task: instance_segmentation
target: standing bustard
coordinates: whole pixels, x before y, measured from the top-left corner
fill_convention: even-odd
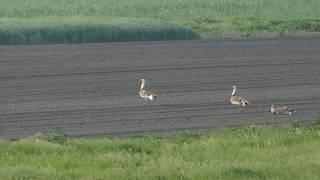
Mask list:
[[[149,101],[153,101],[156,100],[157,95],[151,91],[146,89],[145,86],[145,79],[141,79],[142,82],[141,87],[139,91],[139,93],[140,97],[144,99],[149,102]]]
[[[289,109],[289,108],[285,106],[281,107],[277,107],[273,105],[272,104],[270,110],[272,114],[277,114],[278,116],[278,114],[293,115],[295,113],[297,112],[293,109]]]
[[[236,96],[235,94],[237,89],[236,86],[233,86],[233,91],[230,97],[230,101],[233,105],[237,106],[235,107],[237,108],[241,106],[246,106],[250,103],[246,100],[246,98],[242,96]]]

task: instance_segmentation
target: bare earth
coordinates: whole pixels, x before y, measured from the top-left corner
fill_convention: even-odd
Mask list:
[[[29,136],[37,132],[50,133],[57,127],[63,128],[66,134],[73,136],[98,136],[102,135],[121,136],[156,133],[157,134],[171,134],[178,131],[191,130],[208,130],[224,127],[232,127],[250,124],[279,124],[288,122],[299,121],[310,123],[316,119],[320,112],[320,38],[292,38],[288,39],[192,41],[162,42],[130,43],[115,43],[29,46],[0,46],[0,137],[12,139]],[[237,86],[239,95],[246,96],[251,103],[248,107],[236,111],[229,101],[229,97],[232,91],[232,84]],[[140,78],[146,78],[146,87],[156,92],[159,96],[157,101],[148,104],[137,95],[140,87]],[[278,105],[287,105],[293,107],[297,110],[297,114],[291,116],[281,115],[277,116],[269,113],[271,104]]]

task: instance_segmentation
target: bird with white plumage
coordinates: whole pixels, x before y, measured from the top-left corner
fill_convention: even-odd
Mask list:
[[[278,107],[274,105],[271,105],[270,112],[273,114],[280,115],[278,114],[288,115],[292,115],[296,113],[296,111],[294,109],[290,108],[286,107],[288,106]]]
[[[144,99],[148,102],[151,101],[155,101],[157,97],[157,95],[153,92],[145,88],[145,83],[146,83],[145,79],[141,79],[141,86],[139,92],[139,96]]]
[[[249,102],[245,97],[236,95],[236,93],[237,87],[235,86],[233,86],[233,90],[231,96],[230,95],[230,100],[231,104],[235,105],[237,109],[238,108],[241,106],[244,107],[248,105],[249,103]]]

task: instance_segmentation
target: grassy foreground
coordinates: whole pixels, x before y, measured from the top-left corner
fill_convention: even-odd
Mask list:
[[[230,129],[208,134],[181,134],[174,137],[134,137],[126,139],[110,139],[106,138],[92,139],[69,139],[58,132],[48,137],[43,136],[38,134],[30,138],[17,141],[0,140],[0,179],[149,179],[267,179],[320,179],[320,125],[315,125],[311,127],[303,127],[290,125],[285,127],[264,127],[250,126],[239,129]]]
[[[175,1],[167,0],[160,1],[156,0],[138,0],[134,1],[128,0],[81,0],[77,1],[71,0],[59,0],[55,1],[47,0],[0,0],[0,44],[29,44],[62,43],[100,42],[113,41],[167,40],[204,38],[237,37],[270,37],[297,34],[316,33],[320,31],[320,0],[314,0],[236,0],[179,0]]]

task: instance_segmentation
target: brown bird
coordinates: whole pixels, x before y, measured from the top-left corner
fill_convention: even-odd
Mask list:
[[[235,94],[237,89],[236,86],[233,86],[233,91],[230,97],[230,100],[231,104],[235,105],[236,107],[237,108],[241,106],[245,107],[246,106],[250,103],[246,100],[246,98],[242,96],[236,96]]]
[[[151,101],[155,101],[157,97],[157,95],[151,91],[146,89],[145,86],[145,79],[141,79],[142,82],[141,87],[139,91],[139,93],[140,97],[144,99],[148,102]]]
[[[272,114],[278,114],[276,115],[281,114],[288,115],[292,115],[297,112],[293,109],[289,109],[289,108],[285,106],[281,107],[277,107],[273,105],[271,105],[271,109],[270,110]]]

